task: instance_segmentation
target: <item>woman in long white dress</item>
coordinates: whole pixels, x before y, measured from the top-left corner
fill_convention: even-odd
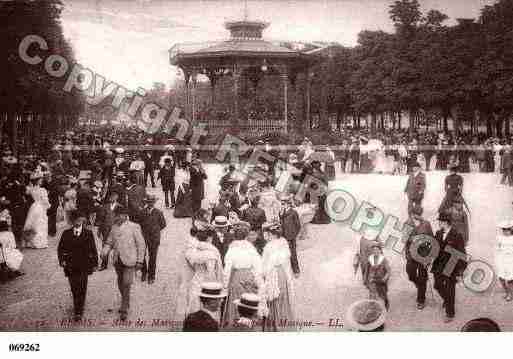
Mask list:
[[[281,209],[281,204],[277,197],[276,191],[272,187],[269,181],[262,190],[260,194],[259,208],[261,208],[265,211],[266,217],[267,222],[271,223],[274,222],[279,222],[279,217]]]
[[[234,239],[229,246],[225,257],[224,278],[224,283],[228,293],[221,321],[223,327],[231,326],[238,315],[236,306],[233,301],[240,298],[243,293],[252,293],[257,294],[262,298],[263,281],[262,276],[262,260],[255,247],[252,243],[247,240],[250,228],[249,224],[247,225],[242,221],[234,227],[233,235]]]
[[[293,278],[290,259],[291,255],[288,243],[281,235],[281,228],[279,224],[271,224],[264,228],[264,236],[268,242],[264,248],[263,259],[264,297],[267,302],[268,312],[264,330],[273,331],[295,329],[286,325],[293,323],[294,319],[292,299],[293,295]]]
[[[502,230],[502,234],[499,234],[497,238],[496,259],[497,275],[501,284],[505,291],[504,299],[507,301],[513,300],[513,221],[504,221],[499,226]]]
[[[212,243],[213,233],[207,230],[201,230],[196,232],[195,238],[193,236],[186,245],[184,256],[187,264],[193,273],[191,278],[183,281],[179,294],[176,313],[178,319],[184,319],[188,314],[193,313],[201,309],[200,304],[199,295],[201,291],[201,283],[206,282],[222,282],[223,278],[223,270],[221,258],[219,251]]]
[[[31,175],[31,183],[27,188],[27,194],[31,196],[34,201],[29,209],[24,226],[24,231],[26,234],[26,247],[40,249],[48,248],[48,220],[47,211],[50,206],[46,189],[41,187],[43,174],[36,172]]]
[[[375,163],[374,172],[377,173],[383,174],[387,172],[387,164],[386,159],[385,148],[383,142],[380,140],[374,140],[374,147],[373,147],[375,159]]]

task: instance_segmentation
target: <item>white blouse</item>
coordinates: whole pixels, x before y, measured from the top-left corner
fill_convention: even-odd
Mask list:
[[[229,282],[232,269],[251,269],[254,275],[258,287],[261,288],[262,284],[262,260],[253,244],[245,240],[237,240],[231,243],[226,254],[225,259],[224,275],[225,287],[228,287]]]
[[[283,237],[278,239],[274,239],[267,243],[263,252],[263,262],[264,290],[263,290],[265,297],[268,301],[278,298],[280,291],[278,277],[278,269],[280,266],[284,269],[290,288],[292,281],[292,273],[290,259],[291,255],[288,243]]]

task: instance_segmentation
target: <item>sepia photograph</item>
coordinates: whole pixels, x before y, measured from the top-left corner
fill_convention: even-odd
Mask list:
[[[91,332],[148,335],[144,332],[168,333],[170,342],[179,335],[174,332],[335,333],[340,340],[354,338],[344,332],[513,332],[513,55],[513,0],[2,0],[0,12],[0,336],[22,332],[72,332],[84,338]],[[7,341],[6,352],[44,351],[44,345],[37,341]]]

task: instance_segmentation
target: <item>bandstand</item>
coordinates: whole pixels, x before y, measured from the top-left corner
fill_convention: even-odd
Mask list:
[[[184,43],[174,45],[169,52],[171,65],[179,67],[183,72],[185,83],[185,117],[195,125],[198,121],[206,122],[209,132],[251,133],[262,134],[274,132],[285,133],[289,131],[303,132],[304,124],[310,121],[310,106],[311,68],[317,62],[323,59],[322,53],[330,46],[324,44],[279,42],[268,41],[263,38],[263,32],[270,24],[259,21],[250,21],[246,19],[241,21],[226,22],[225,26],[231,33],[230,39],[224,41],[194,44]],[[267,116],[267,110],[263,111],[256,110],[248,112],[241,102],[241,84],[248,82],[252,84],[256,95],[258,84],[266,77],[275,77],[272,88],[279,89],[278,110],[273,112],[273,116]],[[226,119],[220,120],[214,115],[206,121],[198,118],[197,88],[200,75],[209,80],[210,86],[210,104],[216,106],[216,88],[221,80],[230,84],[222,90],[227,91],[230,99],[229,109],[225,111]],[[254,117],[254,112],[260,112],[258,119]]]

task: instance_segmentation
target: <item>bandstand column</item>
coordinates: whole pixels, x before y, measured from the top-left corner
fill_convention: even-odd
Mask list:
[[[311,83],[312,75],[309,68],[308,67],[306,71],[305,86],[305,97],[306,95],[305,104],[305,124],[303,124],[303,130],[305,125],[308,126],[307,129],[310,130],[311,122],[310,124],[311,103]]]
[[[197,73],[193,73],[191,77],[192,83],[192,91],[191,112],[192,122],[195,126],[196,122],[196,93],[197,77]]]
[[[284,93],[284,117],[283,119],[284,123],[283,130],[286,134],[288,130],[288,75],[286,69],[280,74],[280,76],[282,80]]]
[[[236,66],[234,69],[233,74],[233,94],[234,98],[233,109],[233,117],[232,122],[233,130],[238,133],[239,125],[239,94],[240,90],[239,85],[241,74],[242,73],[240,67]]]
[[[185,111],[186,119],[190,120],[191,119],[190,110],[190,92],[189,83],[190,77],[191,77],[189,72],[185,71],[184,70],[185,90]]]

